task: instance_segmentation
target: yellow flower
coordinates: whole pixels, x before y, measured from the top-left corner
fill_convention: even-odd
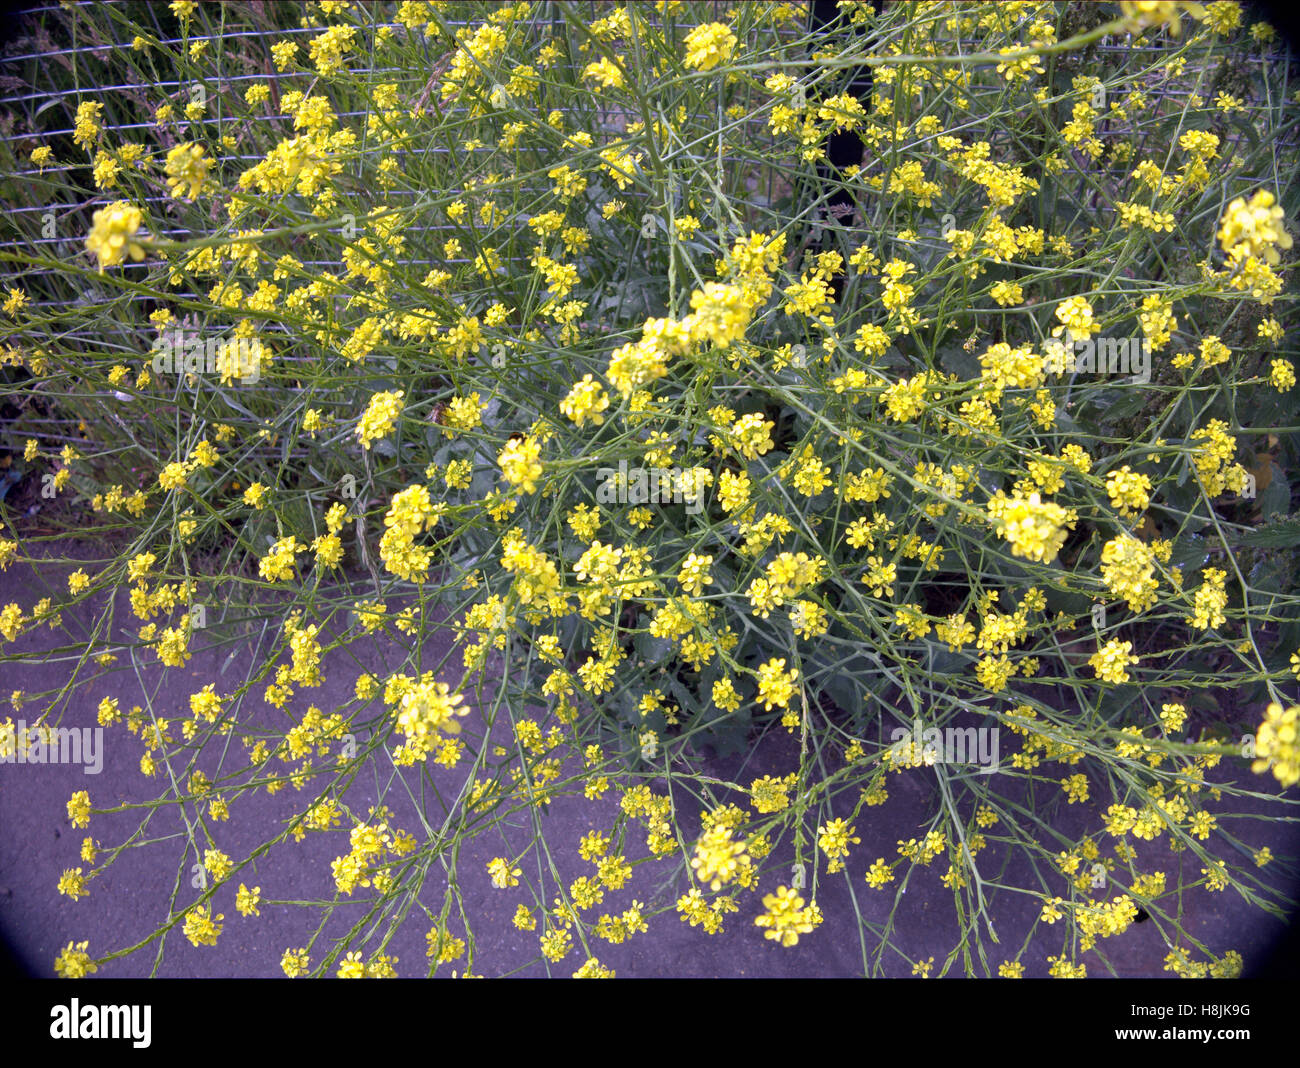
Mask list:
[[[1112,638],[1089,659],[1089,664],[1095,671],[1098,678],[1108,682],[1121,683],[1129,681],[1127,667],[1138,662],[1139,657],[1132,655],[1132,642]]]
[[[509,862],[499,856],[488,862],[487,867],[494,888],[505,889],[519,885],[520,868],[511,868]]]
[[[187,198],[192,199],[198,196],[211,168],[211,161],[204,158],[204,148],[192,142],[187,142],[176,146],[169,151],[165,163],[165,170],[168,180],[168,187],[173,197],[178,199]]]
[[[1300,782],[1300,706],[1292,706],[1285,709],[1277,702],[1272,702],[1267,708],[1264,720],[1257,731],[1256,746],[1257,758],[1251,768],[1256,774],[1271,769],[1275,777],[1286,788]]]
[[[893,583],[896,579],[897,573],[896,565],[892,563],[885,563],[881,557],[870,555],[867,559],[868,570],[861,580],[870,588],[874,597],[893,597]]]
[[[88,792],[83,790],[74,793],[67,803],[67,815],[73,826],[77,828],[84,828],[88,827],[91,811],[91,807]]]
[[[1285,392],[1291,389],[1297,382],[1294,366],[1290,361],[1283,359],[1274,359],[1270,365],[1269,380],[1272,386],[1279,392]]]
[[[789,807],[789,792],[797,779],[793,773],[785,778],[779,779],[766,775],[752,783],[750,790],[753,808],[760,813],[780,812]]]
[[[402,410],[403,391],[377,393],[372,396],[357,426],[356,433],[364,449],[369,450],[372,442],[383,438],[391,432]]]
[[[1041,57],[1035,54],[1025,54],[1022,48],[1001,48],[998,53],[1006,58],[997,65],[997,72],[1005,77],[1007,81],[1022,83],[1028,81],[1033,75],[1044,73]]]
[[[1150,480],[1146,475],[1134,472],[1127,464],[1118,470],[1111,472],[1106,479],[1106,489],[1112,505],[1119,510],[1122,516],[1130,516],[1145,509],[1149,505],[1151,484]]]
[[[1061,957],[1049,956],[1047,959],[1049,963],[1049,975],[1054,978],[1086,978],[1086,965],[1082,964],[1075,965]]]
[[[295,555],[303,550],[293,535],[275,542],[267,555],[259,561],[259,575],[269,582],[288,581],[293,578]]]
[[[504,478],[513,485],[520,487],[524,492],[530,494],[536,491],[536,480],[542,476],[542,465],[539,460],[540,452],[540,442],[531,436],[510,440],[499,453],[498,462]]]
[[[86,880],[82,873],[82,868],[66,869],[59,880],[57,888],[59,893],[69,897],[76,901],[79,897],[87,895]]]
[[[588,64],[583,73],[583,80],[590,80],[605,88],[621,88],[624,84],[624,76],[620,68],[607,57],[601,57],[598,61]]]
[[[695,27],[687,36],[685,40],[686,53],[684,59],[685,65],[693,69],[704,71],[710,70],[730,60],[737,44],[737,38],[729,27],[715,22]]]
[[[882,858],[878,858],[866,872],[866,882],[873,888],[878,889],[893,881],[894,877],[893,867]]]
[[[1154,552],[1145,542],[1126,534],[1121,534],[1107,542],[1102,551],[1102,577],[1111,593],[1126,599],[1133,611],[1143,611],[1155,603],[1158,584],[1155,574],[1156,557]]]
[[[1095,322],[1093,310],[1088,300],[1080,296],[1076,296],[1063,301],[1056,309],[1056,316],[1062,325],[1053,328],[1052,333],[1055,338],[1065,332],[1067,341],[1078,341],[1087,340],[1100,330],[1100,326]]]
[[[356,27],[337,25],[330,27],[309,42],[308,49],[312,60],[319,74],[324,77],[337,73],[342,69],[345,53],[351,46],[358,31]]]
[[[596,425],[601,425],[604,421],[603,411],[609,407],[609,398],[602,385],[590,374],[586,374],[581,381],[575,384],[559,406],[562,413],[580,427],[589,419]]]
[[[265,502],[266,496],[268,492],[268,488],[259,482],[254,482],[246,488],[242,496],[243,502],[256,509],[261,509]]]
[[[681,324],[686,328],[690,340],[697,343],[710,342],[717,348],[726,349],[735,341],[742,340],[751,318],[753,310],[744,289],[739,286],[708,281],[702,289],[693,292],[690,300],[692,312]]]
[[[357,951],[347,952],[345,957],[340,963],[336,974],[336,978],[364,978],[366,974],[366,967],[361,953]]]
[[[1120,0],[1121,11],[1126,20],[1126,29],[1134,33],[1141,33],[1145,28],[1168,26],[1170,34],[1174,37],[1181,36],[1180,9],[1183,9],[1197,18],[1204,18],[1205,10],[1202,4],[1175,0]]]
[[[410,740],[428,739],[439,731],[451,734],[459,733],[460,727],[454,718],[468,715],[468,708],[462,707],[463,697],[458,694],[452,694],[447,682],[417,682],[401,696],[396,717],[396,727]]]
[[[729,442],[745,459],[752,460],[764,454],[773,447],[771,432],[776,427],[774,423],[766,419],[759,413],[752,413],[736,420],[728,435]]]
[[[540,941],[541,951],[545,958],[553,962],[557,962],[567,955],[572,946],[572,937],[568,929],[563,927],[547,930]]]
[[[693,595],[701,594],[705,586],[713,582],[709,569],[713,561],[713,556],[690,553],[682,565],[678,575],[678,581],[685,591]]]
[[[89,147],[98,139],[101,129],[99,124],[100,114],[104,106],[102,102],[96,101],[84,101],[78,105],[75,121],[74,140],[75,144]]]
[[[1233,200],[1226,209],[1217,236],[1223,250],[1234,264],[1250,258],[1262,258],[1270,267],[1278,264],[1280,257],[1276,249],[1290,250],[1293,240],[1282,224],[1284,210],[1276,204],[1274,195],[1269,190],[1259,190],[1247,201],[1240,197]]]
[[[120,263],[129,255],[134,262],[144,259],[145,249],[134,237],[144,221],[141,210],[124,201],[117,201],[95,212],[92,219],[92,227],[84,246],[97,257],[100,272],[106,267]]]
[[[237,910],[242,916],[260,915],[258,907],[260,900],[261,887],[256,887],[249,889],[242,882],[238,888],[236,906]]]
[[[3,311],[11,317],[16,317],[18,311],[28,304],[29,300],[25,292],[18,288],[10,288],[7,292],[6,298],[3,304]]]
[[[691,864],[700,879],[708,882],[712,891],[719,891],[722,886],[736,878],[751,865],[744,841],[732,841],[732,828],[724,824],[716,824],[701,836],[697,842]]]
[[[1018,494],[1009,498],[1000,490],[987,504],[987,512],[998,533],[1006,538],[1011,546],[1012,555],[1024,557],[1038,562],[1049,563],[1055,559],[1077,517],[1074,512],[1049,501],[1043,501],[1037,492],[1031,492],[1027,498]]]
[[[579,969],[572,974],[572,978],[615,978],[615,972],[600,963],[596,957],[590,957]]]
[[[296,978],[306,974],[310,966],[307,950],[302,948],[286,949],[281,958],[281,967],[285,975],[290,978]]]
[[[205,946],[215,946],[222,929],[223,915],[212,916],[208,906],[203,905],[194,907],[186,916],[182,931],[194,947]]]
[[[818,845],[831,861],[827,870],[833,873],[843,870],[843,858],[848,856],[850,844],[860,844],[860,837],[856,836],[854,827],[850,825],[846,819],[836,817],[818,828]]]
[[[1206,631],[1221,626],[1226,620],[1223,610],[1227,604],[1227,595],[1225,587],[1226,571],[1214,568],[1207,568],[1204,573],[1204,581],[1195,594],[1193,615],[1185,618],[1185,622]]]
[[[804,899],[794,891],[784,886],[779,886],[775,894],[766,895],[763,899],[763,905],[767,911],[755,919],[755,925],[765,928],[764,937],[778,942],[784,947],[791,947],[797,944],[800,935],[811,933],[820,921],[820,914],[816,907],[804,908]]]
[[[65,948],[61,951],[54,964],[55,970],[60,977],[73,979],[80,978],[96,972],[97,968],[86,951],[88,947],[88,941],[83,941],[75,944],[70,941]]]
[[[769,711],[775,706],[786,707],[795,690],[798,677],[798,670],[793,668],[788,672],[783,671],[786,662],[784,658],[773,658],[760,666],[758,673],[758,700],[764,703],[764,708]]]

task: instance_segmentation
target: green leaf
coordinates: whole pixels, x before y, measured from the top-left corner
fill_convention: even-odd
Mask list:
[[[1284,593],[1291,588],[1295,565],[1289,556],[1272,555],[1256,563],[1247,576],[1247,581],[1249,586],[1248,601],[1251,608],[1268,607],[1278,595]]]
[[[1081,429],[1077,421],[1069,413],[1058,410],[1055,417],[1057,425],[1062,432],[1072,435],[1081,433]]]
[[[1300,516],[1285,519],[1256,528],[1241,535],[1234,542],[1235,546],[1271,549],[1291,548],[1300,542]]]
[[[1135,390],[1131,389],[1123,392],[1115,391],[1107,391],[1106,396],[1115,398],[1102,405],[1102,418],[1108,421],[1127,419],[1139,413],[1147,401],[1147,394],[1142,390]],[[1100,394],[1096,399],[1101,402]]]
[[[1202,566],[1208,556],[1205,538],[1199,534],[1187,533],[1180,536],[1175,542],[1171,552],[1170,567],[1181,567],[1186,574]]]
[[[633,641],[633,646],[639,658],[645,661],[646,666],[654,666],[664,663],[672,654],[674,647],[673,643],[668,639],[658,638],[644,632],[636,634]]]

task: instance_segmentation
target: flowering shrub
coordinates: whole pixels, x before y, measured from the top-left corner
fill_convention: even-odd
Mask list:
[[[205,883],[157,925],[213,946],[229,913],[258,914],[246,865],[309,834],[348,836],[330,873],[338,894],[398,923],[435,860],[560,796],[619,799],[616,822],[582,839],[583,873],[554,871],[540,821],[526,854],[492,858],[487,872],[545,959],[581,976],[609,974],[599,950],[680,919],[710,935],[736,923],[784,948],[819,936],[818,886],[843,877],[857,894],[899,896],[912,878],[942,882],[961,916],[947,966],[1022,975],[1017,946],[992,942],[997,908],[1030,894],[1068,933],[1051,975],[1086,975],[1088,952],[1152,915],[1178,974],[1234,974],[1241,958],[1200,945],[1184,928],[1183,893],[1234,886],[1275,912],[1282,897],[1256,869],[1272,855],[1236,835],[1234,802],[1296,784],[1299,639],[1290,472],[1298,462],[1286,287],[1295,110],[1269,29],[1234,4],[845,4],[833,33],[809,32],[803,4],[606,4],[594,22],[568,3],[328,3],[306,4],[299,26],[182,2],[113,60],[140,90],[28,117],[23,201],[51,205],[58,230],[2,252],[17,275],[4,305],[5,393],[21,410],[6,429],[21,472],[53,472],[63,541],[92,521],[118,548],[68,581],[68,604],[130,602],[129,639],[77,641],[93,671],[70,682],[106,727],[142,744],[140,798],[178,806],[197,830]],[[253,615],[277,631],[274,652],[239,682],[200,679],[186,710],[122,709],[111,665],[124,660],[181,668],[203,642]],[[451,881],[427,915],[430,965],[492,971],[475,952],[475,906]],[[395,975],[397,961],[356,930],[334,943],[282,948],[285,974]],[[443,784],[436,832],[349,807],[349,784],[371,764],[401,793]],[[776,731],[798,743],[783,772],[733,784],[713,774],[704,749],[735,752]],[[924,826],[899,825],[897,853],[865,856],[858,827],[891,819],[890,794],[911,777],[934,797]],[[378,640],[399,662],[383,674],[350,670],[351,702],[317,709],[327,654]],[[246,857],[221,852],[230,819],[257,822],[257,794],[296,790],[295,816]],[[1005,761],[980,774],[940,757],[930,731],[1003,731]],[[61,603],[5,606],[4,637],[60,622]],[[82,419],[85,440],[62,446],[23,430],[26,417]],[[59,889],[76,898],[117,855],[87,838],[80,869]],[[90,933],[59,956],[61,974],[83,974],[107,959]],[[456,681],[437,678],[420,651],[435,634],[455,638]],[[42,554],[9,509],[0,567]],[[61,14],[93,41],[122,29],[92,6]],[[212,339],[255,344],[256,361],[193,358]],[[76,827],[117,809],[89,790],[68,803]],[[827,143],[851,134],[866,148],[859,163],[831,165]],[[1094,806],[1083,832],[1062,830],[1061,805]],[[249,726],[267,707],[287,714],[290,729]],[[172,368],[153,359],[161,338],[180,338]],[[864,960],[885,946],[864,922]]]

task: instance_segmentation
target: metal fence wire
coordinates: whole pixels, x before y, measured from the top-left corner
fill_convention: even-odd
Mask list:
[[[21,267],[0,261],[0,288],[24,285],[35,308],[93,303],[99,297],[93,286],[69,287],[57,263],[82,254],[81,243],[93,211],[119,198],[94,186],[85,150],[40,167],[30,162],[33,147],[74,137],[77,106],[89,101],[102,104],[102,144],[114,145],[157,137],[169,144],[179,139],[154,121],[153,110],[161,99],[182,106],[200,92],[217,106],[202,122],[219,139],[249,121],[244,115],[223,113],[221,100],[256,83],[267,83],[277,104],[289,85],[304,87],[304,71],[276,69],[270,47],[279,40],[305,40],[321,32],[321,25],[305,25],[304,14],[318,5],[264,2],[211,5],[203,15],[219,22],[219,31],[178,33],[176,19],[162,2],[71,0],[28,9],[17,19],[18,35],[0,51],[0,161],[8,171],[0,232],[0,253],[20,250],[45,263]],[[210,50],[217,63],[215,78],[200,80],[177,75],[146,83],[120,79],[115,57],[133,48],[136,28],[152,27],[154,48]],[[1163,36],[1104,40],[1093,47],[1102,55],[1124,53],[1138,69],[1154,69],[1178,42]],[[409,265],[468,264],[469,258],[434,256],[437,244],[456,229],[449,222],[426,219],[407,234],[430,255],[406,259]],[[84,441],[85,430],[50,406],[42,413],[29,413],[23,427],[52,443]],[[369,32],[401,29],[398,3],[366,3],[348,7]],[[168,197],[155,195],[139,198],[153,220],[151,232],[179,242],[196,235],[167,217]],[[1244,77],[1267,68],[1289,69],[1291,53],[1276,50],[1233,57]],[[452,30],[480,25],[467,4],[444,4],[443,22]],[[980,98],[999,91],[993,86],[972,86],[969,129],[996,139],[996,132],[979,130]],[[748,141],[760,153],[773,136],[762,117],[746,117]],[[1150,99],[1186,98],[1190,88],[1153,82],[1141,88]],[[85,196],[77,201],[46,202],[41,191],[54,188],[53,178],[62,188],[81,187]],[[349,71],[381,82],[386,75],[410,77],[411,70],[355,65]],[[802,38],[810,20],[765,29],[774,40]],[[537,3],[538,23],[564,29],[554,3]],[[580,5],[591,23],[621,4],[595,1]],[[331,274],[343,266],[340,259],[306,259],[302,265]],[[230,151],[223,159],[242,167],[253,166],[263,155]],[[396,205],[419,196],[416,190],[388,189],[382,195]],[[102,346],[104,337],[71,329],[60,336]],[[466,149],[429,146],[427,153],[489,153],[491,145]],[[366,123],[370,110],[337,110],[338,119]],[[424,51],[429,71],[442,59],[434,42],[425,39]],[[1279,152],[1297,150],[1295,126],[1275,145]],[[835,7],[820,0],[802,6],[816,28],[819,8]],[[275,109],[256,120],[268,124],[292,119],[293,115]],[[659,17],[656,4],[640,6],[639,15],[653,24]],[[1098,163],[1096,173],[1118,179],[1128,172]],[[1250,136],[1245,129],[1229,138],[1225,152]],[[179,302],[200,297],[178,289],[171,294]],[[121,270],[145,270],[144,265],[125,264]],[[870,78],[855,84],[870,92]],[[526,190],[540,197],[545,185]],[[699,23],[678,20],[679,29]],[[769,197],[775,173],[767,175]],[[743,162],[728,154],[723,163]]]
[[[249,119],[222,111],[221,102],[255,84],[268,84],[274,105],[292,88],[306,89],[312,72],[276,69],[270,45],[283,40],[305,41],[321,32],[322,26],[301,24],[317,4],[260,3],[220,5],[220,31],[178,33],[178,23],[164,3],[75,1],[29,8],[17,19],[19,34],[0,51],[0,160],[7,161],[10,181],[0,228],[0,252],[19,251],[45,263],[18,267],[0,261],[0,288],[23,285],[36,309],[95,303],[99,295],[93,286],[70,287],[56,263],[83,254],[80,243],[94,211],[120,197],[95,187],[85,149],[71,150],[77,108],[87,101],[101,104],[101,144],[108,146],[157,138],[167,146],[182,139],[153,120],[156,104],[166,100],[181,108],[198,94],[214,103],[216,113],[203,116],[206,140],[217,142]],[[147,84],[122,79],[114,57],[131,50],[139,27],[153,27],[150,47],[174,50],[209,48],[218,60],[215,78],[164,77]],[[470,264],[469,257],[434,254],[457,229],[452,223],[427,216],[405,233],[411,243],[429,253],[404,258],[406,265],[424,267]],[[51,444],[74,444],[87,438],[85,427],[50,403],[24,413],[23,431]],[[157,193],[133,201],[148,210],[154,235],[179,242],[198,235],[168,216],[171,198]],[[367,34],[404,28],[394,17],[401,3],[366,3],[349,8]],[[481,25],[481,4],[443,4],[442,21],[451,32]],[[381,83],[387,76],[411,78],[408,68],[356,65],[346,71]],[[80,187],[86,195],[78,201],[47,202],[37,190],[56,185]],[[59,337],[102,349],[114,347],[100,332],[71,328]],[[52,143],[70,146],[51,164],[39,167],[30,162],[33,147]],[[748,140],[758,147],[771,138],[763,119],[746,119]],[[344,267],[340,258],[305,258],[302,265],[326,275]],[[425,70],[437,71],[445,45],[424,38]],[[224,163],[246,169],[264,158],[263,153],[224,152]],[[414,189],[384,189],[384,202],[400,207],[422,195]],[[537,24],[564,30],[555,4],[540,3]],[[622,5],[606,2],[580,4],[589,24]],[[368,109],[336,109],[337,119],[363,126],[373,113]],[[490,153],[491,145],[460,150],[434,145],[420,151],[437,155]],[[294,116],[275,107],[255,120],[267,126],[293,120]],[[799,37],[803,30],[789,25],[771,30],[772,39]],[[170,294],[178,302],[200,299],[202,295],[176,287]],[[541,197],[548,187],[545,181],[522,187],[524,194]],[[648,24],[657,25],[658,15],[648,4],[638,13]],[[142,273],[148,267],[127,261],[119,270]],[[678,29],[685,33],[699,22],[678,19]],[[443,109],[451,118],[467,112],[462,106]],[[728,154],[722,162],[739,164],[739,158]],[[566,116],[576,109],[559,107]]]
[[[223,93],[241,94],[252,83],[270,83],[275,102],[283,96],[281,85],[303,80],[303,71],[279,71],[272,66],[270,44],[285,39],[307,39],[320,33],[320,26],[293,26],[223,30],[218,34],[195,33],[180,38],[159,23],[160,3],[116,4],[81,0],[33,9],[24,14],[34,28],[0,55],[0,144],[16,150],[16,179],[35,179],[54,174],[74,175],[86,172],[86,163],[59,163],[38,169],[25,160],[21,148],[73,135],[76,107],[87,100],[103,103],[105,116],[123,112],[123,95],[140,110],[148,109],[144,92],[179,103],[188,102],[196,84],[192,79],[172,78],[146,86],[95,77],[110,70],[113,53],[133,47],[121,18],[105,18],[102,12],[115,7],[142,9],[156,30],[160,47],[174,48],[207,45],[228,50],[233,43],[250,55],[265,55],[265,67],[250,73],[219,71],[217,99]],[[96,18],[107,40],[56,48],[43,19],[54,18],[61,24]],[[103,141],[111,144],[136,139],[158,129],[153,120],[138,118],[102,121]],[[396,5],[368,4],[359,9],[369,18],[368,31],[401,29],[401,24],[383,16]],[[11,226],[15,217],[44,215],[52,206],[43,204],[4,205]],[[243,116],[216,114],[203,120],[220,134],[247,121]],[[382,81],[384,75],[410,75],[404,68],[354,67],[347,71]],[[747,132],[750,142],[760,146],[771,137],[762,119],[749,119]],[[24,238],[24,248],[61,250],[63,237]],[[85,216],[114,199],[113,195],[93,192],[79,207]],[[479,21],[455,16],[456,3],[444,23],[452,30],[477,27]],[[451,234],[455,228],[446,222],[423,224],[416,229],[423,234]],[[252,165],[264,156],[233,151],[223,158],[232,163]],[[336,110],[337,118],[364,122],[373,113],[368,110]],[[181,241],[193,234],[181,226],[159,228],[159,235]],[[595,2],[586,5],[592,22],[619,4]],[[385,196],[400,200],[417,198],[416,190],[386,189]],[[292,121],[293,114],[274,112],[258,117],[260,122]],[[338,259],[303,262],[326,271],[341,266]],[[417,264],[470,262],[456,257],[407,261]],[[771,32],[787,39],[800,36],[800,30],[786,26]],[[166,206],[168,196],[141,197],[143,205]],[[431,70],[440,59],[426,40],[425,58]],[[433,145],[424,151],[446,155],[454,150]],[[0,264],[0,282],[14,276]],[[654,26],[655,14],[648,5],[644,17]],[[0,242],[0,249],[17,245],[17,238]],[[488,154],[491,146],[480,146],[468,152]],[[465,114],[465,108],[451,107],[448,115]],[[547,186],[539,184],[527,191],[541,194]],[[678,22],[684,32],[699,23]],[[728,155],[723,162],[740,162],[739,157]],[[36,275],[55,273],[53,268],[45,268]],[[568,113],[576,109],[562,107],[555,110]]]

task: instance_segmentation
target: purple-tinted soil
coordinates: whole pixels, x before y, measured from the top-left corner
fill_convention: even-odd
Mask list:
[[[72,828],[64,808],[73,791],[87,789],[96,809],[156,797],[162,788],[139,771],[141,743],[120,726],[105,731],[104,769],[97,776],[68,765],[0,765],[0,932],[31,973],[50,976],[60,947],[88,939],[93,957],[145,940],[167,914],[196,900],[190,868],[199,858],[174,807],[151,816],[144,836],[153,844],[127,850],[89,885],[90,895],[75,902],[55,891],[65,868],[90,868],[78,855],[85,834],[109,849],[136,833],[147,810],[92,817],[89,831]],[[896,886],[872,891],[862,872],[876,856],[893,857],[898,840],[923,836],[933,805],[933,780],[920,771],[891,778],[888,803],[861,811],[846,875],[823,876],[816,895],[826,921],[789,949],[763,939],[753,922],[762,894],[790,881],[793,845],[782,840],[773,855],[783,862],[713,937],[690,927],[672,911],[650,918],[650,930],[620,946],[593,939],[590,953],[621,977],[808,976],[908,976],[913,962],[933,957],[938,975],[959,938],[954,896],[940,884],[943,862],[914,870],[895,910]],[[311,952],[313,966],[331,950],[331,939],[367,916],[367,890],[336,896],[330,862],[349,851],[346,828],[280,844],[217,891],[213,911],[225,914],[224,929],[215,947],[194,948],[177,928],[132,955],[101,965],[98,976],[279,976],[282,951],[307,944],[321,923],[321,911],[273,901],[338,902]],[[454,876],[475,933],[474,974],[570,975],[588,955],[579,944],[557,965],[539,960],[537,932],[519,932],[510,922],[518,903],[534,904],[525,886],[494,890],[484,865],[492,856],[516,857],[533,836],[531,812],[465,842],[454,862]],[[208,681],[232,690],[255,662],[251,639],[197,652],[182,670],[120,661],[68,703],[61,726],[94,726],[98,699],[114,695],[124,710],[147,701],[178,730],[191,694]],[[1231,890],[1214,894],[1198,888],[1182,896],[1183,922],[1210,952],[1240,951],[1248,973],[1262,965],[1285,928]],[[988,960],[970,962],[976,974],[996,973],[997,964],[1020,955],[1029,976],[1047,975],[1047,956],[1066,952],[1064,925],[1042,927],[1024,947],[1042,902],[1028,893],[989,891],[997,944],[982,932]],[[595,868],[578,856],[578,840],[589,830],[609,831],[618,816],[613,789],[596,802],[573,796],[557,798],[539,818],[555,867],[565,884]],[[25,634],[0,648],[0,693],[52,694],[67,683],[76,658],[57,651],[67,638],[49,630]],[[328,712],[350,701],[357,673],[394,671],[404,651],[384,638],[356,642],[324,659],[325,685],[298,693],[289,708],[298,715],[311,703]],[[236,860],[284,830],[286,818],[302,808],[303,795],[288,787],[272,798],[263,791],[233,804],[231,820],[209,825],[219,847]],[[1092,976],[1162,976],[1167,947],[1155,917],[1078,956]],[[733,783],[790,771],[799,757],[797,740],[780,729],[756,740],[747,755],[711,761],[710,773]],[[644,867],[588,914],[618,913],[636,899],[653,908],[671,904],[686,889],[681,871],[662,859]],[[1279,858],[1269,870],[1279,879],[1296,850],[1296,828],[1263,804],[1229,829],[1253,849],[1268,845]],[[1056,870],[1031,870],[1023,854],[993,845],[977,858],[984,879],[1069,897]],[[27,612],[42,595],[59,598],[72,565],[14,565],[0,576],[0,604],[17,601]],[[428,973],[424,936],[431,923],[415,909],[386,946],[403,977]],[[452,859],[444,853],[433,862],[417,897],[437,915],[442,907]],[[378,794],[375,778],[393,773],[382,755],[345,796],[352,811],[363,816]],[[1052,825],[1074,836],[1098,825],[1099,803],[1058,807]],[[414,798],[399,785],[384,793],[398,826],[423,835]],[[1143,856],[1175,876],[1179,865],[1195,875],[1201,864],[1190,852],[1171,859],[1162,839]],[[261,916],[242,918],[234,907],[239,882],[262,889]],[[424,784],[454,798],[465,774],[431,766]],[[674,795],[684,836],[698,828],[699,802],[680,793]],[[90,633],[96,614],[81,605],[64,613],[74,634]],[[449,638],[428,642],[422,663],[431,668],[450,656]],[[643,831],[633,825],[625,849],[632,862],[647,856]],[[372,919],[373,937],[358,947],[368,955],[381,944],[388,923]],[[443,803],[430,789],[422,804],[435,829]],[[1250,780],[1244,762],[1221,766],[1219,779]],[[536,883],[539,863],[533,852],[518,866]],[[267,708],[261,722],[285,728],[288,717]],[[122,598],[114,626],[136,625]],[[465,971],[464,957],[437,969],[439,976]],[[465,935],[454,904],[448,930]],[[964,975],[967,962],[957,956],[947,974]],[[458,653],[440,677],[454,683]],[[241,767],[242,751],[235,751],[227,767]],[[24,709],[32,718],[48,697]],[[260,685],[247,706],[260,706]]]

